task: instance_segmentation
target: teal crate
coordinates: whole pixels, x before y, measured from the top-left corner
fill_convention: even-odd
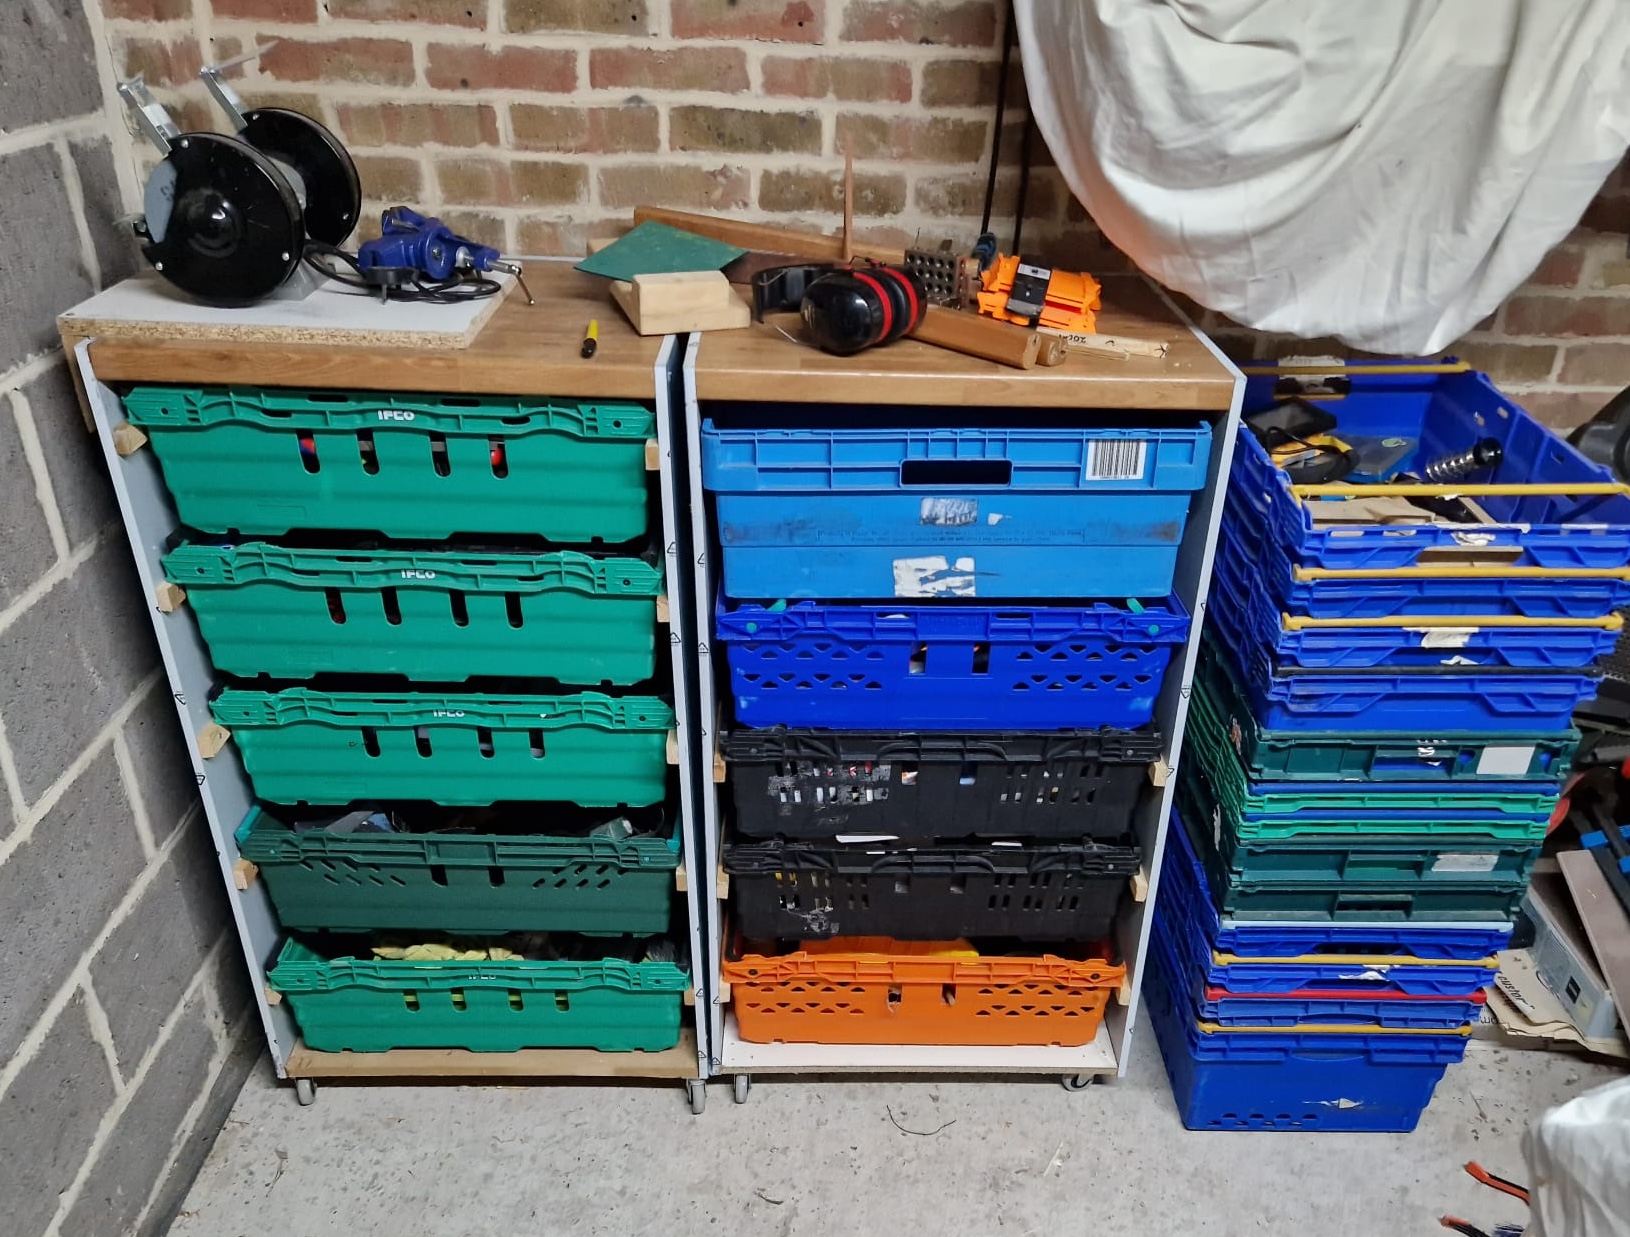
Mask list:
[[[1231,833],[1243,841],[1297,840],[1308,835],[1406,835],[1529,843],[1543,842],[1559,793],[1554,783],[1537,790],[1525,782],[1521,791],[1462,784],[1449,788],[1434,784],[1286,783],[1253,784],[1249,780],[1204,684],[1198,684],[1191,695],[1184,754],[1200,768]]]
[[[1565,778],[1581,737],[1578,730],[1489,734],[1454,732],[1271,731],[1260,728],[1233,677],[1209,640],[1202,642],[1196,680],[1210,695],[1252,780],[1264,781],[1439,782],[1496,786],[1501,783]]]
[[[382,1052],[401,1048],[459,1048],[482,1052],[511,1052],[529,1048],[588,1048],[606,1051],[662,1051],[678,1044],[687,972],[673,963],[525,961],[409,962],[326,956],[292,938],[284,944],[268,977],[271,989],[288,998],[307,1047],[318,1051]]]
[[[538,931],[607,935],[658,935],[668,931],[680,858],[677,827],[665,837],[607,838],[506,833],[329,833],[319,830],[297,832],[259,807],[252,808],[237,832],[240,854],[257,865],[285,930],[353,932],[396,928],[467,934]],[[541,831],[572,809],[534,807]]]
[[[398,538],[440,539],[457,534],[528,534],[562,542],[626,542],[647,533],[646,441],[654,436],[654,415],[640,404],[520,397],[313,391],[242,387],[138,386],[124,397],[126,417],[147,433],[182,521],[206,532],[277,536],[299,529],[367,530]]]
[[[294,688],[275,693],[228,689],[210,705],[214,720],[231,731],[257,796],[277,804],[344,804],[362,800],[422,800],[449,805],[485,805],[504,800],[558,799],[589,807],[650,805],[666,793],[668,734],[674,724],[673,710],[654,697],[612,697],[592,692],[565,697],[336,693]]]
[[[252,542],[237,545],[183,544],[163,557],[166,578],[185,589],[216,668],[233,675],[304,679],[323,673],[394,674],[431,682],[458,682],[477,676],[538,677],[565,683],[631,685],[653,677],[662,573],[643,560],[596,557],[569,551],[537,555],[400,551],[318,551]]]

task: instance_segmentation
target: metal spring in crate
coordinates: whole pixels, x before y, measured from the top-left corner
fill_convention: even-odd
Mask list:
[[[1473,473],[1498,466],[1503,458],[1503,447],[1497,439],[1483,437],[1466,450],[1442,456],[1426,464],[1421,471],[1423,481],[1430,484],[1446,484],[1461,480]]]

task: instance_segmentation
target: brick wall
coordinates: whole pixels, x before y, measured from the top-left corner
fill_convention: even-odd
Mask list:
[[[475,237],[522,254],[581,254],[586,239],[613,232],[639,202],[727,212],[741,217],[836,225],[845,145],[856,158],[857,218],[861,231],[891,241],[974,238],[983,200],[1005,5],[989,0],[102,0],[116,62],[127,71],[142,69],[190,125],[216,126],[195,76],[202,55],[220,59],[277,37],[281,45],[245,71],[245,97],[307,109],[340,132],[357,156],[371,210],[397,200],[418,203]],[[1630,275],[1624,234],[1630,223],[1630,190],[1618,179],[1575,238],[1552,255],[1527,287],[1459,349],[1560,423],[1580,420],[1630,377]],[[1098,273],[1124,266],[1069,195],[1038,138],[1026,212],[1027,246]],[[1024,93],[1014,74],[995,217],[1004,244],[1011,231]],[[1276,354],[1283,341],[1252,337],[1211,322],[1235,352]]]
[[[7,961],[0,976],[0,1174],[6,1233],[22,1237],[156,1231],[201,1160],[252,1057],[238,1046],[258,1043],[217,866],[100,451],[83,428],[71,379],[56,339],[54,315],[135,268],[133,252],[110,225],[133,199],[135,184],[98,15],[74,0],[14,0],[0,8],[0,279],[7,293],[0,323],[0,927]]]

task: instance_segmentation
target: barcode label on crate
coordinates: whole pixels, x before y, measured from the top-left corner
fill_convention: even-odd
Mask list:
[[[1533,745],[1509,746],[1489,746],[1484,748],[1479,756],[1476,771],[1479,776],[1523,776],[1528,773],[1536,750]]]
[[[1088,442],[1087,480],[1136,480],[1142,478],[1146,466],[1147,440],[1119,439],[1095,439]]]
[[[1485,873],[1493,871],[1499,858],[1498,853],[1443,853],[1438,856],[1432,867],[1433,872]]]

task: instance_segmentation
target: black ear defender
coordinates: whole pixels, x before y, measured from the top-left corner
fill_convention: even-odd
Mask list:
[[[874,345],[890,342],[915,329],[921,322],[928,304],[926,290],[917,274],[903,268],[883,265],[849,268],[820,265],[801,265],[762,270],[753,277],[755,319],[761,320],[767,310],[797,308],[813,341],[823,350],[835,355],[852,355]]]

